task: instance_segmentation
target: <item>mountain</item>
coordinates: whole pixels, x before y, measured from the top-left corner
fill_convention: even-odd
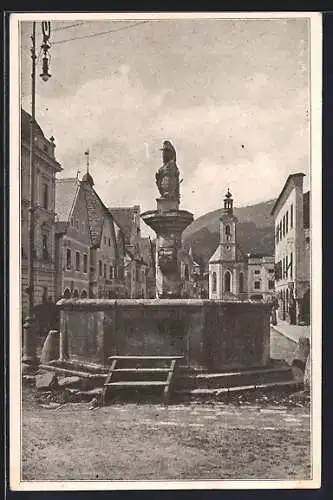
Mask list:
[[[234,212],[238,220],[237,231],[237,239],[240,246],[244,253],[253,253],[258,254],[273,255],[274,251],[274,226],[273,219],[270,214],[276,200],[271,200],[266,202],[244,207],[234,208]],[[223,212],[223,208],[208,213],[196,219],[183,233],[183,244],[186,249],[192,246],[193,254],[198,260],[202,261],[207,269],[209,260],[219,243],[219,219]]]

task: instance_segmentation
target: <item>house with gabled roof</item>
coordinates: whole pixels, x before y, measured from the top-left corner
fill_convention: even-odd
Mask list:
[[[85,192],[81,183],[77,178],[65,178],[56,180],[56,241],[55,250],[56,272],[56,282],[57,298],[88,298],[89,294],[90,271],[89,267],[90,257],[90,232],[88,215]]]
[[[124,282],[124,258],[125,252],[124,239],[121,229],[107,208],[94,189],[94,181],[88,170],[81,180],[81,184],[85,194],[90,237],[90,287],[89,296],[95,298],[114,298],[126,296],[126,290]]]

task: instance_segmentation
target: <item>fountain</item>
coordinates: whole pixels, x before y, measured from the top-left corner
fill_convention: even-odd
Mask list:
[[[156,174],[156,183],[161,196],[156,200],[157,204],[157,209],[143,213],[141,216],[144,222],[156,232],[156,298],[181,298],[181,292],[180,263],[179,254],[181,247],[181,236],[183,231],[193,220],[193,214],[185,210],[179,210],[180,195],[179,190],[180,181],[179,178],[179,171],[176,162],[176,152],[172,144],[168,141],[164,141],[162,150],[163,152],[163,164]]]
[[[156,209],[142,213],[142,220],[156,232],[156,299],[61,299],[57,305],[60,310],[60,358],[50,363],[48,368],[82,373],[87,370],[93,378],[105,373],[112,357],[180,357],[182,366],[186,372],[199,377],[196,381],[205,387],[215,383],[220,387],[250,383],[253,379],[256,384],[266,380],[290,383],[290,368],[274,366],[270,359],[270,304],[243,302],[226,302],[222,300],[181,299],[181,287],[179,251],[181,247],[181,236],[183,231],[193,220],[192,213],[179,209],[180,196],[179,189],[180,183],[175,150],[170,141],[163,141],[163,164],[156,174],[156,183],[160,193]]]

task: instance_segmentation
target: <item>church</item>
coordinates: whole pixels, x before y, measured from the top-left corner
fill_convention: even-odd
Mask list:
[[[237,230],[238,220],[234,214],[232,193],[228,189],[224,199],[223,211],[220,220],[220,243],[209,261],[209,298],[221,300],[271,300],[274,294],[274,257],[249,254],[244,254],[237,241]]]

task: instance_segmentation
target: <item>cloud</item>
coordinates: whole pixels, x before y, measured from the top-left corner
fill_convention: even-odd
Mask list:
[[[140,79],[132,74],[130,66],[123,63],[109,78],[91,80],[80,86],[74,94],[63,97],[37,99],[38,107],[37,114],[38,120],[47,136],[55,135],[57,147],[56,154],[64,169],[62,176],[74,176],[77,170],[84,171],[83,154],[88,147],[91,152],[91,168],[96,188],[104,202],[111,206],[140,204],[143,210],[154,209],[157,192],[155,184],[155,173],[161,163],[160,147],[163,140],[170,139],[177,149],[177,160],[184,180],[181,186],[182,206],[198,215],[220,207],[227,185],[235,195],[235,204],[239,206],[276,197],[287,175],[295,170],[307,172],[309,144],[308,123],[305,112],[308,108],[308,98],[306,90],[286,91],[284,100],[274,100],[273,83],[261,72],[255,72],[245,85],[247,92],[240,98],[223,103],[210,99],[202,100],[196,105],[181,105],[173,103],[173,89],[161,88],[155,92],[145,87]],[[261,99],[264,94],[270,98]]]

